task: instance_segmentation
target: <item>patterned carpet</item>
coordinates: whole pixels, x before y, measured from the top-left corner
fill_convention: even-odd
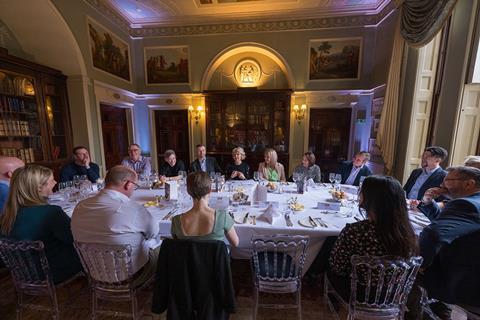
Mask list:
[[[81,320],[90,318],[90,297],[85,277],[73,281],[68,287],[57,290],[61,310],[61,319]],[[252,284],[250,267],[247,260],[234,260],[231,266],[237,300],[237,313],[231,316],[230,320],[243,320],[252,319],[253,302],[252,295]],[[333,315],[326,306],[322,297],[322,285],[321,281],[304,280],[302,284],[302,315],[304,320],[323,319],[334,319]],[[15,319],[15,295],[13,285],[7,272],[2,272],[0,276],[0,319],[5,320]],[[259,309],[258,320],[282,320],[297,319],[296,309]],[[148,288],[139,294],[139,301],[145,311],[142,319],[152,319],[156,320],[165,319],[165,314],[159,315],[151,314],[149,310],[151,304],[152,288]],[[50,313],[44,311],[26,310],[23,316],[24,320],[36,320],[51,319]],[[100,302],[99,307],[126,313],[130,311],[130,304],[127,302],[114,304],[110,303]],[[263,295],[264,302],[273,303],[294,303],[294,296]],[[98,319],[128,319],[114,314],[108,315],[98,315]],[[35,298],[34,303],[48,303],[47,299]],[[342,319],[346,319],[346,314],[343,309],[340,314]],[[465,317],[454,315],[455,320],[465,319]]]

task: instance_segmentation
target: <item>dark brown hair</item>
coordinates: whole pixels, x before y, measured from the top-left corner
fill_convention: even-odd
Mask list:
[[[307,158],[309,165],[309,167],[315,164],[316,159],[314,153],[309,151],[305,153],[304,152],[304,156]]]
[[[367,211],[367,215],[372,219],[381,242],[387,250],[388,254],[407,258],[413,255],[417,254],[417,243],[415,235],[409,220],[404,190],[399,182],[395,179],[389,176],[375,176],[369,176],[363,181],[361,192],[363,199],[360,206]]]
[[[190,196],[194,199],[199,200],[203,197],[211,192],[211,185],[212,181],[208,173],[200,171],[191,173],[187,176],[187,191]]]

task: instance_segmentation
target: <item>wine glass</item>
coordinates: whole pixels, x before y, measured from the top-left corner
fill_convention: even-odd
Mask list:
[[[78,175],[74,175],[73,178],[73,184],[76,189],[79,189],[81,181],[80,180],[80,176]]]
[[[341,174],[335,174],[335,182],[336,184],[340,184],[342,179],[342,178]]]
[[[254,171],[253,178],[254,181],[259,181],[260,175],[258,171]]]
[[[300,176],[299,172],[293,172],[293,173],[292,177],[294,182],[297,182],[299,180]]]
[[[337,174],[333,173],[329,173],[329,180],[332,185],[334,184],[335,180],[335,175]]]
[[[216,177],[216,173],[212,171],[212,172],[209,173],[210,177],[212,181],[212,184],[214,182]]]

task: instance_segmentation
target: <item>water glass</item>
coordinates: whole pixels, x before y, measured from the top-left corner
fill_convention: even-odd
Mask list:
[[[334,173],[329,173],[329,180],[332,185],[335,181],[335,178],[336,174]]]
[[[81,181],[80,180],[80,176],[78,175],[74,175],[73,178],[73,186],[77,189],[79,189]]]
[[[253,178],[254,181],[259,181],[260,177],[260,173],[258,171],[254,171]]]
[[[335,182],[336,184],[340,184],[342,179],[342,178],[341,174],[335,174]]]

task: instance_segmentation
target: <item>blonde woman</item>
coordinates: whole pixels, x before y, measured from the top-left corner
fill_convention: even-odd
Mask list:
[[[261,162],[258,169],[260,177],[260,179],[264,179],[270,181],[280,181],[284,182],[286,181],[284,169],[283,165],[277,162],[278,158],[276,151],[273,149],[266,149],[264,153],[264,162]]]
[[[226,210],[216,210],[209,207],[208,202],[211,189],[211,180],[209,174],[205,172],[199,171],[188,175],[187,180],[187,191],[193,200],[193,207],[188,211],[172,218],[171,231],[173,238],[178,239],[211,240],[217,240],[222,241],[226,238],[233,247],[238,246],[239,242],[238,236],[234,228],[234,221],[228,214]]]
[[[31,241],[40,240],[44,243],[46,256],[49,264],[54,283],[62,282],[81,271],[81,264],[73,246],[73,238],[70,226],[70,219],[59,206],[49,205],[46,201],[56,183],[50,169],[37,165],[29,165],[15,170],[10,182],[10,192],[4,210],[0,225],[1,234],[9,239]]]
[[[241,180],[249,179],[249,170],[250,170],[249,166],[246,162],[242,161],[245,160],[246,156],[244,149],[240,147],[232,149],[232,157],[234,162],[227,165],[226,170],[226,176],[228,179]]]

